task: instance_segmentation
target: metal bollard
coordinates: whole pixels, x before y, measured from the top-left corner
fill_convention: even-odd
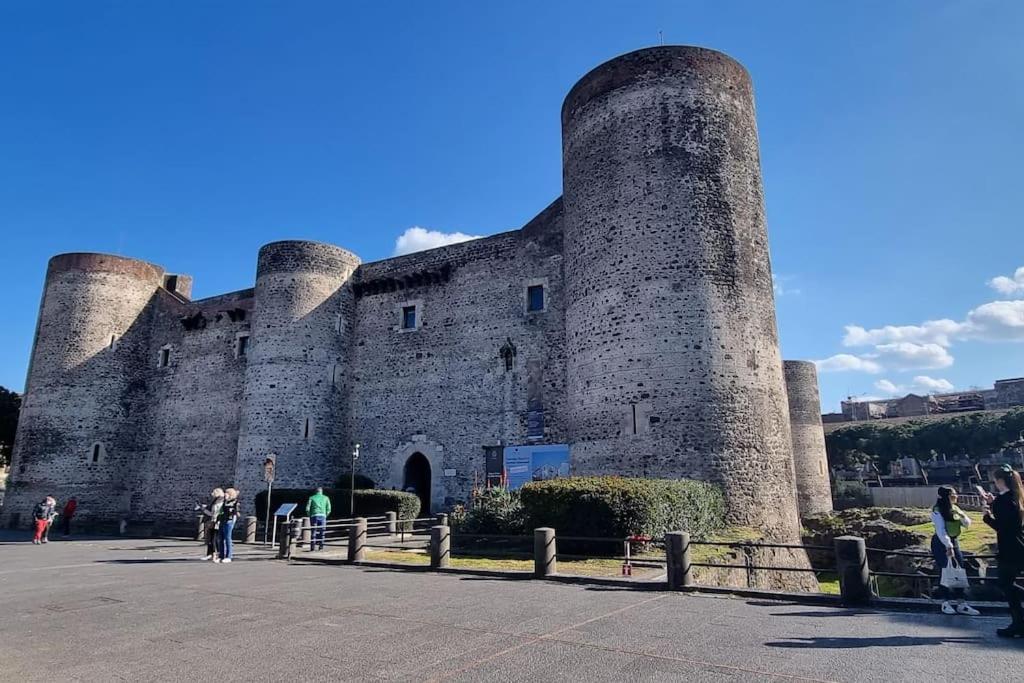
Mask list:
[[[365,558],[365,546],[367,535],[367,518],[359,517],[354,519],[354,524],[349,528],[348,559],[349,562],[362,562]]]
[[[205,540],[205,531],[206,531],[204,522],[205,518],[202,514],[197,517],[197,526],[195,540],[200,541]]]
[[[450,528],[446,525],[438,525],[431,528],[430,543],[430,566],[435,569],[440,568],[446,568],[450,566]]]
[[[842,536],[834,538],[834,544],[842,603],[849,606],[865,605],[871,602],[872,596],[870,585],[870,576],[864,539],[851,536]]]
[[[312,535],[310,525],[310,517],[303,517],[301,520],[302,527],[301,538],[301,544],[304,546],[309,545],[312,539]]]
[[[556,542],[555,529],[549,528],[537,528],[534,534],[534,562],[535,566],[534,573],[535,577],[546,577],[557,573],[556,550]]]
[[[447,513],[438,513],[436,516],[436,524],[440,526],[449,526],[449,517]]]
[[[385,513],[387,521],[387,534],[394,536],[397,532],[397,513],[393,511],[389,511]]]
[[[247,516],[245,519],[244,544],[256,544],[257,522],[257,517],[253,516]]]
[[[679,590],[693,585],[693,579],[691,570],[690,545],[690,535],[686,532],[668,532],[665,537],[667,568],[667,580],[669,590]]]
[[[293,528],[290,524],[286,529],[282,529],[282,532],[278,540],[278,559],[288,559],[290,556],[292,545],[292,540],[291,536],[293,532]]]
[[[289,533],[289,542],[288,557],[291,557],[300,541],[302,535],[303,523],[303,519],[293,519],[290,524]]]

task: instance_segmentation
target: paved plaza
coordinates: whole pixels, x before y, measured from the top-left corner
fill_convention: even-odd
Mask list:
[[[0,538],[0,679],[5,681],[216,680],[458,680],[462,681],[787,680],[871,681],[1008,680],[1022,670],[1024,643],[999,641],[992,634],[1007,616],[973,619],[932,614],[862,611],[792,605],[761,600],[687,595],[462,575],[281,562],[258,550],[241,546],[236,562],[226,566],[199,561],[200,544],[172,540],[86,539],[34,546],[5,531]]]

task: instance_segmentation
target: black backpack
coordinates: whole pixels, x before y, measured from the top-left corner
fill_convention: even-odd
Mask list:
[[[34,519],[39,520],[43,520],[48,518],[48,505],[42,502],[38,502],[33,511]]]

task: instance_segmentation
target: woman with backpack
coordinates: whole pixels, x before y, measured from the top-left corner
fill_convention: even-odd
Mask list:
[[[969,528],[971,523],[970,517],[956,505],[958,496],[956,490],[949,486],[941,486],[938,490],[938,498],[930,516],[934,527],[934,533],[931,539],[931,550],[937,572],[941,575],[943,570],[952,563],[960,567],[964,567],[964,558],[959,545],[959,539],[963,531]],[[946,614],[961,614],[975,617],[980,613],[966,602],[964,588],[950,588],[940,584],[937,594],[944,598],[940,610]]]
[[[49,526],[56,515],[56,500],[51,496],[46,496],[34,507],[33,512],[34,529],[33,544],[44,544],[48,542],[48,532]]]
[[[997,532],[998,583],[1008,601],[1012,622],[1009,626],[997,630],[997,636],[1009,638],[1024,638],[1024,609],[1022,605],[1024,590],[1016,584],[1017,577],[1024,573],[1024,488],[1020,475],[1008,465],[1003,465],[993,473],[993,480],[999,495],[985,494],[987,502],[984,521]]]
[[[232,533],[239,514],[238,505],[238,490],[232,487],[225,489],[224,499],[220,511],[219,518],[218,547],[221,563],[232,563],[233,547]]]

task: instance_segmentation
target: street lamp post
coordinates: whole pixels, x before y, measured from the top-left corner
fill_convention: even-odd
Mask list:
[[[360,444],[356,443],[353,447],[350,474],[350,516],[355,517],[354,503],[355,495],[354,496],[355,486],[354,488],[356,462],[359,456]]]

